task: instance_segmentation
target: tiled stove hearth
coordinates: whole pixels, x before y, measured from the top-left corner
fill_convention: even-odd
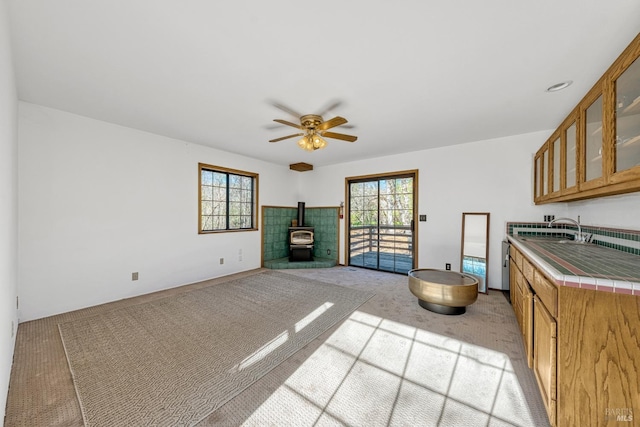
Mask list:
[[[306,261],[290,261],[290,255],[291,239],[289,230],[295,228],[300,229],[297,219],[297,206],[262,206],[262,266],[266,268],[281,269],[331,268],[338,264],[339,254],[339,207],[312,207],[306,206],[304,227],[302,231],[313,231],[313,246],[312,259],[310,262],[308,248],[294,251],[293,255],[294,259],[306,258]],[[295,244],[308,243],[297,239],[303,237],[296,234]]]

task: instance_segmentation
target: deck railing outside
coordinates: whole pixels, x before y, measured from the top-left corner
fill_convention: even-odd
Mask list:
[[[411,255],[412,251],[412,231],[410,226],[351,226],[350,231],[350,253],[351,257],[369,252],[376,252],[393,253],[407,255]]]

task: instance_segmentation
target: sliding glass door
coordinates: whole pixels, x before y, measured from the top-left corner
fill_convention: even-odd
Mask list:
[[[414,239],[415,184],[417,171],[393,174],[363,177],[347,178],[348,206],[348,265],[404,274],[413,268],[416,249]]]

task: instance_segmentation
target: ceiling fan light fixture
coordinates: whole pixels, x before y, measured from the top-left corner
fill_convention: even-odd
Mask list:
[[[297,144],[300,148],[304,150],[310,151],[312,150],[308,147],[312,147],[312,142],[311,144],[307,137],[308,136],[303,136],[298,142]]]
[[[313,151],[325,148],[328,144],[325,138],[330,138],[353,142],[357,140],[355,136],[332,132],[327,130],[348,123],[343,117],[337,116],[325,122],[320,115],[309,114],[300,117],[300,125],[285,120],[277,119],[273,121],[299,129],[303,132],[269,140],[269,142],[276,142],[290,138],[301,136],[303,137],[297,141],[297,145],[302,149],[306,151]]]
[[[326,140],[316,133],[312,133],[304,136],[298,141],[297,145],[302,149],[306,151],[313,151],[324,148],[327,146]]]
[[[314,151],[315,150],[325,148],[327,144],[326,140],[323,139],[320,135],[316,134],[314,134],[312,138],[313,144],[312,143]]]

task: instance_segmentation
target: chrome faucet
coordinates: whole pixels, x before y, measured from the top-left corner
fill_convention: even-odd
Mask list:
[[[578,231],[575,237],[575,241],[579,243],[585,243],[585,236],[583,236],[583,235],[578,216],[578,221],[575,220],[570,218],[559,218],[549,221],[548,225],[549,229],[551,227],[553,223],[560,221],[567,221],[572,223],[576,225],[578,229]]]

